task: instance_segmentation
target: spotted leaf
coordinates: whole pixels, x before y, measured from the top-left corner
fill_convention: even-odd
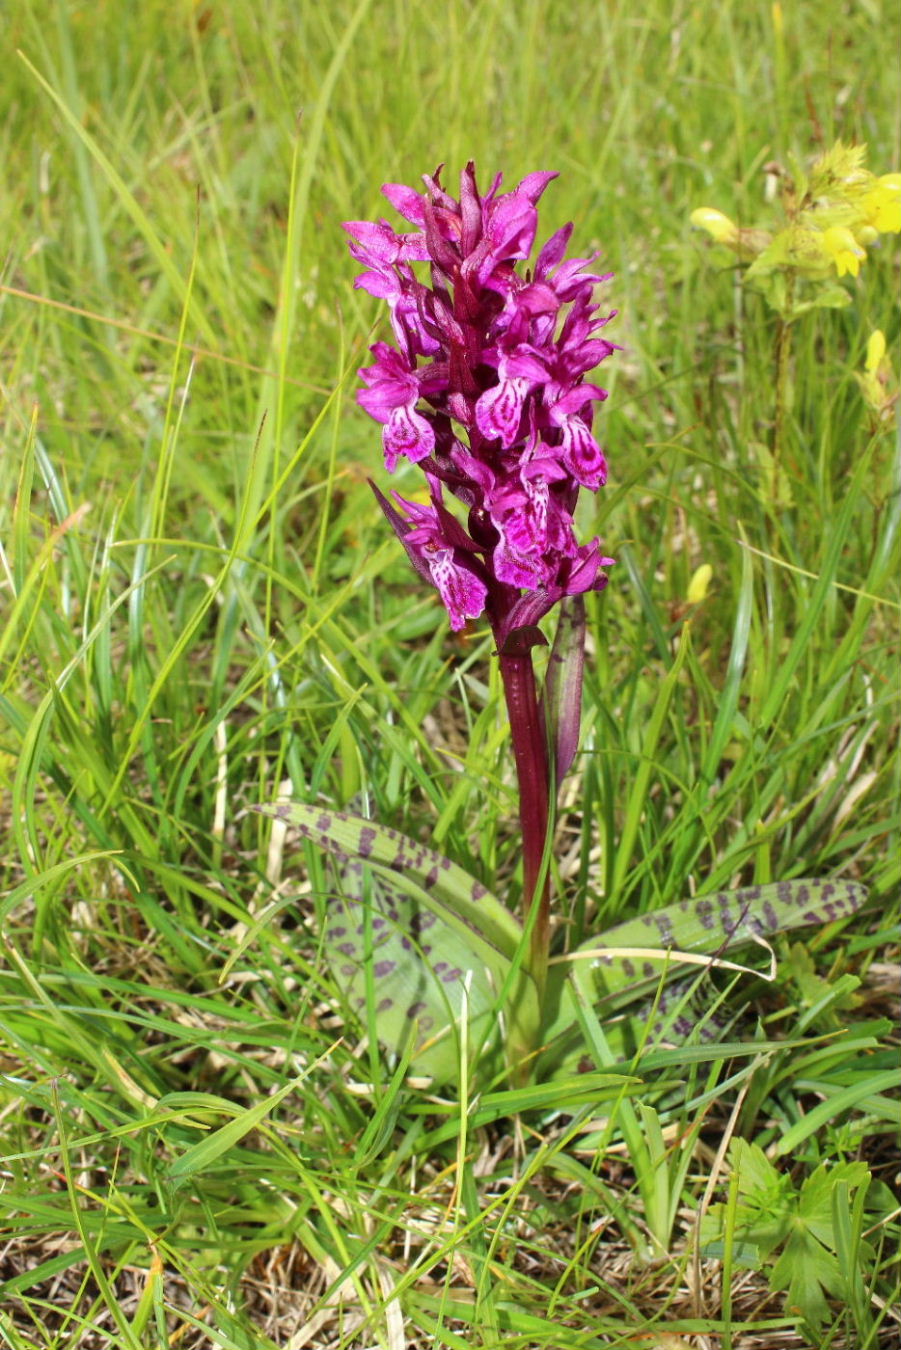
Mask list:
[[[478,1045],[489,1020],[497,1021],[502,1007],[511,1042],[533,1043],[539,1018],[537,990],[516,961],[523,940],[518,920],[479,881],[438,853],[370,819],[293,802],[259,809],[293,825],[300,834],[336,858],[344,884],[329,918],[328,947],[330,958],[358,1011],[366,1006],[366,980],[372,980],[379,1038],[388,1049],[399,1050],[407,1045],[413,1024],[419,1050],[415,1067],[438,1078],[450,1078],[459,1062],[460,1020],[465,1001],[468,1021],[467,1044]]]
[[[353,859],[337,867],[339,886],[329,898],[325,948],[335,981],[364,1026],[371,1015],[380,1042],[388,1051],[401,1054],[412,1041],[411,1069],[442,1083],[457,1076],[461,1055],[471,1058],[475,1050],[487,1056],[498,1024],[496,975],[475,958],[465,939],[428,906],[405,880]]]
[[[557,966],[557,1010],[545,1033],[548,1039],[566,1030],[575,1018],[574,1006],[566,988],[566,976],[578,966],[580,980],[584,980],[584,963],[589,963],[593,996],[607,1012],[639,1001],[664,978],[668,980],[685,973],[678,953],[722,956],[759,938],[803,926],[819,925],[849,916],[862,906],[867,894],[865,886],[849,881],[827,879],[789,881],[718,892],[676,904],[626,921],[583,943],[568,959]],[[619,957],[614,949],[634,949]]]
[[[300,835],[340,859],[355,858],[407,879],[422,889],[426,898],[424,903],[466,937],[490,965],[499,954],[509,961],[515,954],[522,940],[522,931],[518,920],[487,888],[461,868],[437,852],[410,839],[401,833],[369,819],[300,803],[286,803],[258,808],[265,813],[284,820],[296,828]]]

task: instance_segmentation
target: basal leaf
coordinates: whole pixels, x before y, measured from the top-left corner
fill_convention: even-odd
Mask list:
[[[556,1009],[545,1027],[547,1041],[562,1035],[573,1023],[575,1006],[567,991],[567,977],[577,969],[580,980],[585,978],[584,963],[589,963],[594,997],[610,1011],[639,1002],[663,980],[670,980],[684,973],[678,953],[706,954],[716,958],[758,938],[806,925],[821,924],[846,917],[862,906],[867,894],[866,888],[852,881],[828,880],[796,880],[714,893],[694,900],[680,902],[620,924],[585,942],[553,969],[552,999],[556,999]],[[634,948],[643,953],[618,956],[611,949]]]
[[[420,901],[401,876],[393,877],[354,860],[339,868],[340,888],[329,898],[325,948],[336,982],[364,1024],[371,981],[374,1020],[379,1040],[387,1050],[401,1055],[413,1039],[412,1069],[441,1083],[457,1076],[461,1052],[489,1041],[492,1027],[496,1027],[497,987],[486,966],[475,958],[464,937]]]
[[[301,803],[287,803],[257,808],[294,826],[302,836],[338,858],[356,858],[382,869],[388,875],[394,873],[417,885],[424,893],[424,903],[470,940],[471,934],[473,948],[490,966],[499,953],[508,961],[514,957],[522,939],[522,930],[516,917],[474,877],[439,853],[410,839],[401,833],[368,819]]]
[[[800,1313],[809,1327],[819,1330],[830,1315],[824,1291],[836,1296],[842,1291],[842,1277],[836,1257],[801,1226],[791,1232],[781,1254],[773,1267],[770,1277],[770,1287],[775,1292],[785,1290],[785,1304],[788,1311]]]
[[[787,1311],[801,1314],[810,1328],[819,1328],[829,1314],[826,1295],[840,1300],[846,1295],[849,1270],[842,1265],[835,1221],[836,1205],[846,1214],[851,1194],[870,1185],[870,1172],[865,1162],[823,1163],[797,1189],[790,1170],[777,1170],[759,1145],[735,1138],[729,1147],[730,1169],[737,1181],[738,1204],[714,1203],[701,1220],[700,1237],[703,1255],[721,1254],[730,1229],[735,1243],[757,1256],[757,1269],[773,1261],[769,1274],[770,1288],[775,1292],[784,1291]],[[859,1248],[853,1260],[872,1259],[872,1253]]]
[[[658,982],[667,958],[674,974],[679,970],[678,952],[721,955],[761,937],[807,925],[822,924],[849,916],[862,906],[867,894],[866,888],[854,882],[826,879],[822,880],[795,880],[718,892],[689,901],[683,901],[627,921],[582,944],[577,952],[599,951],[594,963],[599,996],[634,989],[637,984]],[[662,956],[616,957],[609,948],[632,948],[660,951]]]
[[[832,1207],[833,1192],[837,1186],[842,1185],[850,1192],[870,1183],[870,1172],[867,1163],[861,1160],[822,1164],[802,1183],[798,1208],[799,1216],[818,1240],[834,1246],[834,1229]]]
[[[344,897],[335,906],[327,933],[329,953],[358,1011],[366,1007],[366,979],[375,980],[378,1039],[390,1050],[405,1048],[415,1022],[417,1042],[416,1068],[440,1078],[451,1078],[459,1062],[457,1026],[466,1001],[469,1043],[477,1045],[502,1006],[511,1043],[533,1044],[539,1017],[537,993],[532,979],[514,963],[523,940],[519,921],[479,882],[445,857],[372,820],[297,803],[258,808],[291,823],[303,837],[323,848],[343,865]],[[364,866],[370,879],[372,913],[367,930]],[[423,1045],[424,1039],[441,1036],[438,1045]],[[382,993],[377,986],[381,979],[390,982]]]

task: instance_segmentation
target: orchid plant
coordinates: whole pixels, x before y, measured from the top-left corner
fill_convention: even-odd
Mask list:
[[[447,858],[372,820],[296,802],[267,808],[337,859],[337,894],[329,900],[325,947],[352,1009],[367,1016],[383,1045],[438,1082],[452,1079],[468,1062],[485,1075],[506,1071],[520,1080],[559,1068],[569,1053],[582,1057],[585,1009],[613,1012],[657,990],[656,1017],[678,1035],[678,1000],[660,998],[663,986],[679,968],[780,929],[841,918],[862,904],[864,889],[852,883],[795,881],[683,901],[616,926],[570,952],[556,951],[549,878],[556,794],[578,748],[586,625],[584,594],[605,589],[611,564],[598,538],[579,543],[573,517],[580,491],[598,492],[607,479],[607,461],[594,432],[594,415],[608,393],[586,377],[618,349],[603,334],[616,311],[603,311],[594,294],[611,276],[595,269],[595,256],[566,258],[572,224],[551,235],[528,268],[538,227],[538,202],[555,173],[533,172],[504,194],[500,174],[482,194],[471,162],[461,173],[459,200],[447,193],[439,172],[424,178],[425,192],[389,183],[382,192],[409,227],[398,232],[387,220],[349,222],[350,251],[364,269],[355,285],[388,303],[394,342],[376,341],[358,401],[381,425],[386,469],[392,474],[402,460],[420,466],[428,499],[412,500],[372,485],[377,501],[418,574],[436,589],[455,631],[480,618],[491,628],[503,684],[518,782],[522,861],[520,904],[511,907]],[[548,642],[539,624],[556,610],[557,630],[541,689],[536,680],[532,652]]]

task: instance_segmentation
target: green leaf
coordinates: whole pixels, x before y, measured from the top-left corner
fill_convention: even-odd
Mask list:
[[[846,917],[862,906],[868,891],[858,883],[828,879],[790,881],[715,893],[673,905],[624,922],[581,944],[566,957],[552,964],[548,1006],[553,1010],[544,1027],[546,1044],[570,1032],[576,1020],[576,1004],[568,984],[576,972],[584,987],[590,983],[594,1000],[604,1002],[605,1012],[641,1003],[662,983],[685,977],[680,954],[720,956],[764,936],[810,924],[820,924]],[[615,949],[635,949],[619,957]],[[665,1012],[667,1003],[662,999],[658,1011]]]
[[[298,1088],[311,1070],[313,1066],[308,1070],[253,1106],[242,1110],[238,1110],[235,1117],[217,1130],[186,1150],[170,1167],[168,1175],[172,1181],[182,1182],[193,1175],[208,1168],[252,1130],[258,1127],[283,1099]],[[226,1110],[235,1110],[233,1104],[222,1100],[219,1105]]]
[[[736,1137],[730,1147],[730,1162],[741,1199],[736,1215],[736,1235],[743,1244],[752,1246],[758,1254],[758,1265],[784,1241],[788,1233],[795,1206],[791,1177],[779,1173],[758,1145]],[[728,1205],[717,1204],[710,1207],[701,1224],[701,1240],[705,1248],[711,1248],[723,1239],[728,1221]]]
[[[569,960],[582,960],[594,952],[593,962],[598,998],[627,990],[633,998],[637,989],[658,983],[662,972],[679,974],[679,953],[700,953],[715,956],[780,931],[842,919],[856,911],[865,901],[867,889],[855,882],[825,879],[788,881],[713,893],[691,901],[684,901],[619,924],[578,947]],[[612,948],[637,948],[643,955],[618,958]]]
[[[255,808],[294,826],[303,837],[340,859],[359,858],[386,875],[402,875],[408,884],[414,883],[421,889],[424,904],[469,938],[471,933],[473,950],[491,965],[496,964],[499,953],[509,961],[515,956],[522,940],[521,926],[512,913],[476,879],[439,853],[410,839],[401,833],[371,820],[297,802]]]
[[[768,1277],[773,1292],[784,1291],[787,1310],[800,1314],[812,1329],[819,1328],[829,1315],[826,1295],[844,1300],[852,1272],[840,1262],[836,1218],[837,1201],[846,1215],[853,1201],[861,1215],[871,1175],[865,1162],[822,1163],[796,1192],[790,1173],[780,1173],[757,1145],[738,1138],[730,1145],[730,1162],[737,1181],[740,1200],[734,1212],[734,1239],[748,1255],[756,1252],[758,1270],[779,1252]],[[722,1250],[730,1220],[729,1206],[722,1203],[712,1206],[702,1220],[700,1237],[705,1254],[713,1255]],[[871,1260],[873,1251],[865,1244],[857,1245],[854,1260]]]
[[[775,1146],[776,1154],[782,1156],[789,1155],[797,1150],[804,1141],[829,1122],[862,1103],[876,1099],[880,1093],[896,1093],[899,1085],[899,1073],[896,1067],[866,1076],[865,1081],[856,1081],[838,1091],[832,1091],[788,1128]],[[901,1127],[901,1106],[895,1097],[885,1097],[884,1102],[884,1113],[896,1129]]]
[[[852,302],[851,293],[837,283],[831,284],[819,283],[815,292],[810,298],[795,304],[792,308],[789,318],[793,320],[814,309],[839,309],[848,307]]]
[[[532,979],[519,968],[523,935],[518,920],[476,879],[437,852],[371,820],[298,803],[258,808],[295,826],[302,835],[342,862],[344,898],[332,906],[327,934],[329,958],[341,979],[349,983],[350,999],[358,1011],[371,1006],[379,1039],[391,1051],[403,1052],[413,1035],[417,1039],[413,1062],[416,1068],[446,1081],[459,1066],[460,1020],[466,1008],[469,1044],[478,1045],[503,1006],[511,1041],[532,1045],[539,1019],[538,995]],[[366,875],[370,878],[369,901],[366,897]]]
[[[831,1245],[834,1241],[834,1228],[832,1214],[832,1194],[837,1185],[847,1186],[850,1191],[869,1184],[870,1176],[868,1165],[863,1160],[832,1165],[821,1164],[804,1182],[801,1189],[799,1203],[799,1214],[805,1224],[818,1239]]]
[[[338,986],[345,992],[348,1003],[364,1022],[371,1016],[379,1041],[387,1049],[401,1056],[413,1040],[411,1069],[442,1083],[455,1077],[468,1047],[482,1047],[497,1026],[496,1008],[499,990],[486,965],[478,960],[464,937],[426,905],[405,878],[374,871],[358,861],[339,868],[340,892],[329,897],[325,949]]]
[[[799,1223],[792,1232],[771,1273],[770,1286],[774,1292],[784,1290],[787,1310],[801,1314],[806,1322],[816,1329],[823,1325],[830,1312],[824,1294],[824,1290],[837,1295],[840,1287],[840,1274],[837,1259]]]
[[[578,595],[566,598],[560,608],[556,632],[547,670],[542,700],[549,731],[556,783],[560,784],[571,766],[578,747],[580,728],[586,623],[584,597]]]
[[[757,1196],[759,1204],[768,1209],[775,1202],[778,1208],[781,1204],[781,1191],[785,1180],[766,1156],[762,1148],[755,1143],[737,1137],[730,1147],[730,1161],[733,1171],[737,1174],[739,1194],[745,1197]],[[761,1197],[770,1197],[761,1202]]]
[[[769,272],[762,270],[751,275],[749,269],[745,274],[743,279],[749,288],[762,296],[774,311],[780,314],[783,318],[787,318],[787,290],[785,273],[779,272]]]

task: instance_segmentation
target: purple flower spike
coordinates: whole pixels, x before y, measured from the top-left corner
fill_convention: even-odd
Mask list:
[[[542,638],[535,623],[564,597],[604,588],[610,559],[602,554],[599,539],[579,546],[572,523],[579,489],[597,491],[607,480],[607,462],[592,429],[594,409],[607,393],[584,377],[617,348],[598,334],[616,312],[599,316],[593,290],[610,276],[592,270],[593,257],[566,259],[572,225],[563,226],[542,246],[532,269],[527,266],[538,228],[538,201],[555,174],[537,171],[503,194],[499,174],[483,195],[470,162],[461,175],[459,201],[442,187],[439,171],[424,178],[425,192],[389,182],[382,192],[410,228],[396,232],[387,220],[348,222],[352,254],[365,268],[354,284],[388,303],[397,346],[378,341],[372,348],[374,363],[360,372],[366,387],[357,394],[360,404],[382,425],[386,467],[392,473],[402,457],[426,469],[432,502],[426,506],[395,495],[399,510],[376,489],[379,502],[418,571],[436,586],[455,630],[485,613],[503,651],[525,650]],[[459,517],[443,503],[442,486],[458,502]],[[418,275],[415,263],[429,262],[428,277]]]

